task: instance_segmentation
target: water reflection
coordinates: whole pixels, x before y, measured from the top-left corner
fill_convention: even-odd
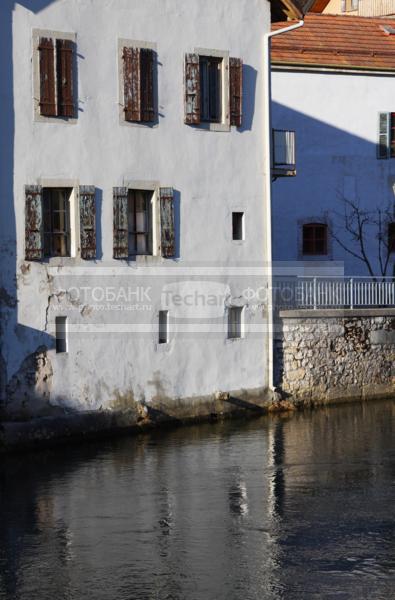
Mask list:
[[[394,402],[347,406],[289,417],[269,417],[247,422],[220,423],[47,452],[5,458],[0,466],[0,599],[83,599],[262,600],[326,597],[384,599],[391,597],[394,569],[394,499],[393,495],[394,461],[393,438]]]

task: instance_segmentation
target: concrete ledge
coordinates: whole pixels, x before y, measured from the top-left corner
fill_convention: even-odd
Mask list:
[[[335,318],[370,317],[395,317],[395,307],[390,308],[369,308],[347,309],[340,308],[336,309],[315,309],[279,310],[279,318],[299,319],[314,318]]]

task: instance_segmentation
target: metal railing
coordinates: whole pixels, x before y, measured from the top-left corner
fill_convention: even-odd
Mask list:
[[[395,307],[395,279],[390,277],[377,280],[367,277],[297,277],[286,279],[277,279],[273,280],[274,292],[273,297],[277,309],[318,309],[322,308]]]

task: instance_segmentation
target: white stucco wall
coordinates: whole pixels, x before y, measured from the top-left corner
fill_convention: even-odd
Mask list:
[[[304,221],[315,221],[326,214],[339,235],[350,248],[355,249],[344,231],[344,207],[343,196],[360,203],[360,207],[373,210],[378,206],[385,207],[394,205],[395,159],[378,160],[376,152],[378,137],[378,116],[380,112],[390,112],[394,110],[395,81],[392,76],[353,74],[274,71],[272,75],[273,109],[273,128],[296,130],[296,149],[297,175],[293,178],[278,179],[273,185],[273,258],[279,261],[291,261],[303,258],[300,253],[300,224]],[[368,275],[365,265],[345,252],[336,242],[331,240],[328,261],[344,261],[345,275]],[[368,237],[368,253],[378,273],[376,230],[372,228]],[[392,263],[387,274],[392,276]]]
[[[262,86],[263,34],[270,29],[269,3],[261,0],[169,0],[165,2],[158,0],[60,0],[39,3],[29,11],[29,2],[16,3],[12,16],[15,129],[13,187],[15,207],[17,297],[17,310],[7,318],[3,351],[9,381],[25,357],[42,345],[47,346],[52,369],[50,402],[80,409],[111,406],[118,393],[149,401],[156,396],[183,398],[211,394],[217,390],[253,389],[266,387],[266,351],[262,326],[266,320],[264,303],[251,301],[244,311],[246,327],[244,339],[231,342],[226,339],[226,304],[247,304],[243,290],[263,283],[247,273],[243,279],[236,268],[220,277],[215,269],[209,278],[206,268],[262,265],[264,260],[263,137],[263,92]],[[69,181],[96,186],[99,194],[98,233],[99,260],[91,264],[77,258],[66,261],[58,269],[48,264],[24,262],[24,186],[49,180]],[[158,182],[175,188],[179,204],[179,258],[172,260],[158,259],[145,267],[140,263],[113,260],[113,221],[112,188],[132,181]],[[245,66],[245,125],[239,130],[233,127],[230,132],[209,132],[184,125],[183,84],[183,56],[197,47],[230,51],[230,55],[242,58]],[[78,60],[78,121],[74,124],[34,121],[33,103],[32,30],[41,29],[76,33]],[[121,38],[156,43],[158,57],[159,125],[153,128],[122,126],[119,122],[117,44]],[[182,333],[182,324],[173,325],[168,346],[157,348],[157,315],[163,304],[162,287],[178,277],[190,281],[190,266],[198,268],[197,281],[206,281],[206,293],[219,282],[227,294],[207,328],[207,313],[202,314],[203,333]],[[92,311],[91,300],[75,306],[58,292],[77,286],[126,288],[149,287],[149,312]],[[55,315],[67,315],[70,329],[68,354],[56,354],[52,335]],[[246,240],[240,244],[231,241],[231,210],[245,210]],[[11,248],[15,244],[12,225],[2,233],[3,245]],[[11,287],[13,260],[9,260],[5,287]],[[81,332],[80,324],[91,332]]]

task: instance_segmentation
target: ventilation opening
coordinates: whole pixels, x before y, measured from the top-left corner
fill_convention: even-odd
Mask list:
[[[160,344],[164,344],[168,343],[168,311],[166,310],[162,310],[164,311],[159,311],[159,328],[158,343]]]
[[[58,316],[55,320],[56,342],[56,353],[67,353],[67,318],[62,316]]]
[[[241,338],[243,333],[242,328],[242,315],[243,307],[229,307],[228,314],[228,339],[234,339]]]
[[[242,212],[233,212],[232,215],[232,239],[237,241],[238,240],[243,240],[244,238],[244,213]]]

